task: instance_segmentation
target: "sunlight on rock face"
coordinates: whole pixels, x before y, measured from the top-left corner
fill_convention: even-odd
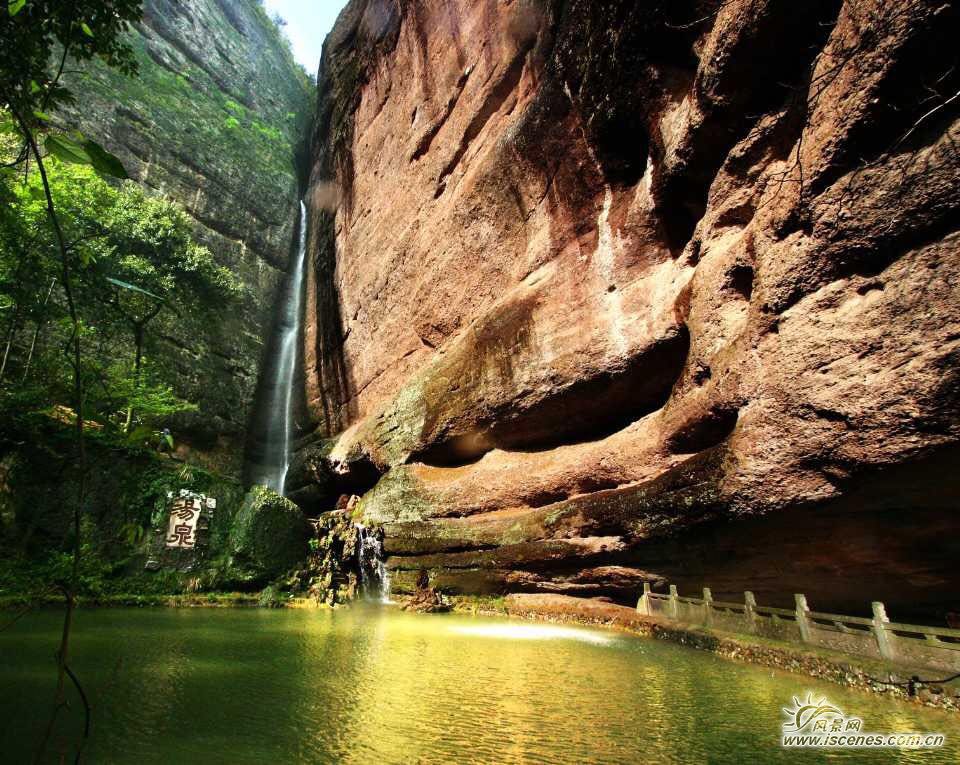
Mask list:
[[[314,209],[318,209],[330,212],[335,212],[338,206],[340,194],[338,185],[334,182],[324,181],[315,184],[312,189],[311,192]]]
[[[608,645],[614,642],[614,637],[593,631],[548,625],[528,624],[479,624],[475,625],[451,627],[451,631],[457,634],[511,640],[572,640],[600,645]]]

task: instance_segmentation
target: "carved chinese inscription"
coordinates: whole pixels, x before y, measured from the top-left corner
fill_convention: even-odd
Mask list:
[[[165,543],[166,548],[185,549],[195,549],[197,542],[197,532],[203,516],[204,509],[211,510],[216,506],[215,500],[193,492],[181,491],[179,496],[174,499],[171,506]]]

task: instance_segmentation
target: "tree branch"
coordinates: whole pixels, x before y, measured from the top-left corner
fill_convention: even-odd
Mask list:
[[[64,589],[66,609],[61,637],[60,649],[57,654],[58,678],[54,707],[48,727],[37,754],[37,762],[41,759],[58,713],[65,702],[65,681],[74,608],[78,580],[81,544],[81,515],[86,493],[86,460],[83,407],[84,403],[81,357],[81,342],[80,323],[72,288],[72,277],[68,250],[63,232],[56,210],[42,156],[34,134],[22,116],[15,108],[12,113],[34,157],[41,177],[49,218],[55,233],[61,256],[62,284],[72,324],[73,367],[77,454],[79,471],[78,496],[74,511],[74,540],[73,561],[70,585]]]

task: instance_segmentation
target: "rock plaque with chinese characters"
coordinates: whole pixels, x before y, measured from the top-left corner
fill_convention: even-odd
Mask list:
[[[165,539],[166,548],[192,550],[197,547],[197,531],[205,510],[210,511],[216,508],[216,500],[193,492],[181,490],[180,494],[172,502]]]

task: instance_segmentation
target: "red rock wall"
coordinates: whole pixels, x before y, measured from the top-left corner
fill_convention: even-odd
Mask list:
[[[323,465],[334,477],[309,496],[319,510],[340,485],[362,485],[366,518],[387,525],[387,549],[401,589],[426,567],[443,587],[469,591],[533,590],[631,597],[645,578],[730,591],[764,586],[772,598],[805,588],[818,609],[830,599],[832,578],[844,576],[842,604],[881,598],[880,585],[906,605],[925,599],[932,611],[956,610],[956,483],[928,479],[932,464],[950,464],[960,432],[957,390],[960,341],[958,112],[957,5],[919,0],[788,3],[767,0],[717,2],[353,0],[328,43],[321,72],[321,115],[315,140],[313,254],[305,348],[306,404],[319,435],[339,437]],[[877,539],[914,527],[917,548],[877,551]],[[791,572],[777,583],[777,540],[797,533],[810,544],[782,544]],[[898,481],[853,506],[850,499],[896,468]],[[702,550],[733,550],[751,564],[709,563]],[[833,526],[856,539],[817,548]],[[919,541],[930,528],[940,529],[942,546]]]

